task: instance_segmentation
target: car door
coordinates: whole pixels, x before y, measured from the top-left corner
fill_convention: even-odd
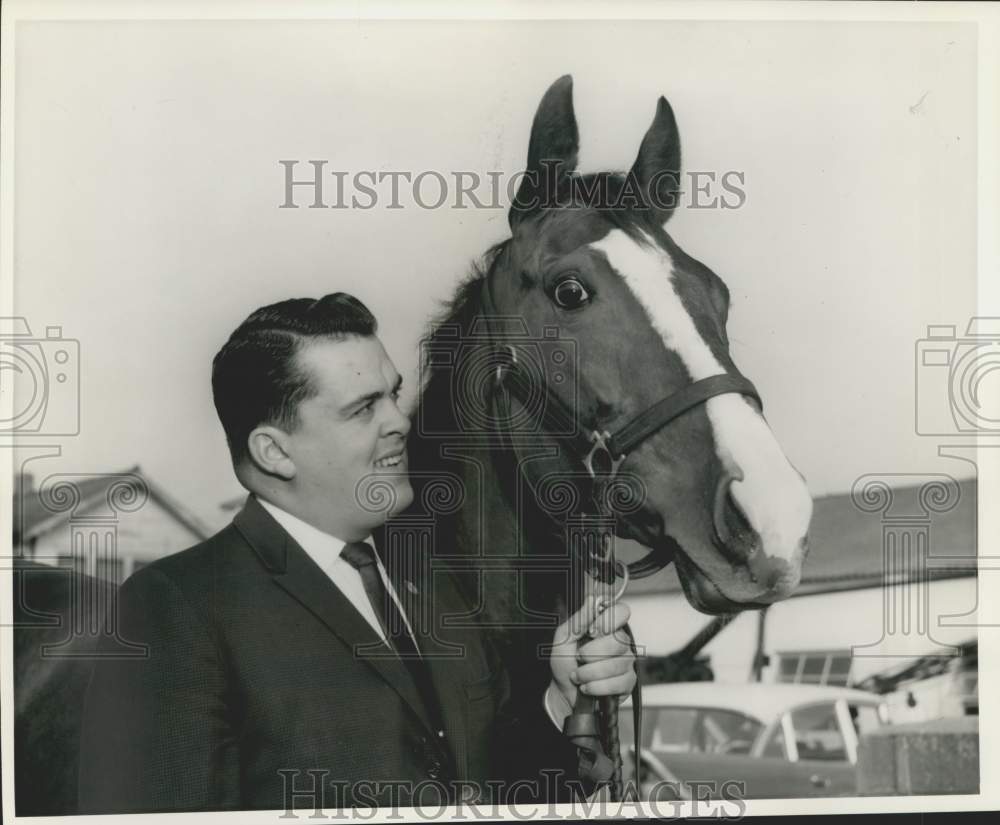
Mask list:
[[[686,767],[694,745],[694,727],[700,712],[698,708],[678,707],[650,707],[645,709],[645,722],[643,728],[643,786],[646,791],[657,782],[676,782],[683,775],[690,775]],[[631,714],[620,714],[619,721],[624,753],[627,741],[633,756],[626,764],[623,776],[627,780],[634,775],[634,737]]]
[[[812,775],[804,771],[792,758],[793,751],[787,743],[794,739],[790,715],[785,712],[761,737],[762,743],[755,746],[753,759],[755,763],[752,781],[748,781],[746,798],[801,798],[817,795],[812,779]]]
[[[646,768],[643,785],[647,788],[656,781],[685,782],[690,795],[702,798],[747,797],[766,786],[769,778],[776,771],[749,753],[763,728],[761,721],[742,713],[726,709],[687,707],[661,707],[647,709],[648,722],[644,730]]]
[[[856,793],[855,757],[857,741],[846,702],[812,702],[787,711],[766,731],[758,721],[731,711],[689,707],[647,708],[647,723],[644,727],[645,761],[643,784],[646,789],[658,780],[687,782],[689,794],[718,798],[723,794],[745,798],[796,798],[850,795]],[[844,735],[844,719],[852,735]],[[738,783],[741,792],[736,793],[733,783]],[[704,783],[700,790],[695,783]]]
[[[855,794],[857,785],[855,763],[856,739],[845,734],[844,719],[851,725],[844,702],[825,701],[800,706],[783,715],[782,722],[786,748],[792,762],[795,786],[802,796],[839,796]]]

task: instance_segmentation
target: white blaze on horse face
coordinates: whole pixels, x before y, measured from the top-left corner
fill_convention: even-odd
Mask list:
[[[786,458],[763,417],[740,396],[730,393],[711,397],[704,405],[714,434],[716,452],[723,466],[741,472],[744,479],[731,484],[731,495],[761,540],[761,550],[770,557],[798,563],[803,555],[802,541],[806,536],[812,512],[812,500],[801,477]],[[677,293],[673,258],[647,236],[645,245],[638,243],[620,229],[615,229],[589,247],[603,253],[645,310],[665,346],[679,357],[695,381],[726,372],[700,334]]]

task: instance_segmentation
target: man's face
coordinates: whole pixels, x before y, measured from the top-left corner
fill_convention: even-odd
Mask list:
[[[318,517],[316,523],[346,541],[362,539],[383,522],[387,514],[364,509],[358,482],[373,475],[381,476],[380,482],[391,486],[395,494],[395,513],[411,504],[413,493],[408,479],[405,443],[411,424],[397,405],[401,379],[378,338],[352,335],[340,340],[319,338],[305,345],[297,354],[298,366],[309,375],[317,394],[298,405],[298,425],[286,438],[286,449],[295,466],[293,492],[306,511]]]

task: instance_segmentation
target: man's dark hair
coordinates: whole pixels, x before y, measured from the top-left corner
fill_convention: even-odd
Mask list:
[[[264,422],[291,432],[298,424],[297,410],[299,403],[315,395],[316,391],[309,374],[297,364],[296,353],[311,339],[323,337],[337,339],[350,335],[371,336],[377,332],[377,321],[361,300],[340,291],[316,300],[307,298],[291,299],[257,309],[237,328],[214,358],[212,373],[213,398],[217,412],[225,432],[234,466],[238,466],[248,454],[248,437],[253,429]]]

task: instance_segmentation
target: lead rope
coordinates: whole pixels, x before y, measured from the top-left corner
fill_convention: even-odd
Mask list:
[[[573,711],[564,721],[563,732],[578,749],[578,776],[609,789],[610,801],[622,801],[624,794],[618,708],[618,698],[613,696],[596,699],[578,691]],[[578,553],[573,554],[573,559],[583,559],[584,572],[596,579],[598,591],[609,607],[614,605],[625,591],[629,580],[629,569],[615,559],[613,510],[608,499],[608,487],[615,477],[624,456],[615,457],[608,447],[609,434],[595,431],[590,437],[592,445],[582,462],[593,479],[598,527]],[[642,701],[638,664],[636,658],[636,683],[632,693],[635,748],[635,789],[640,789]],[[504,379],[505,371],[502,366],[496,366],[495,399],[503,421],[510,418],[510,399]],[[498,433],[503,445],[513,450],[513,443],[508,441],[507,435],[501,426]],[[628,630],[630,649],[637,655],[634,637]],[[615,580],[619,573],[623,582],[616,588]]]
[[[564,733],[578,749],[578,774],[600,786],[608,787],[610,802],[624,801],[618,697],[604,696],[597,699],[578,692],[573,712],[564,722]],[[600,475],[593,471],[592,451],[585,463],[594,477],[595,495],[598,515],[595,520],[596,530],[587,537],[583,552],[574,554],[574,558],[585,558],[585,572],[596,580],[600,598],[611,608],[627,589],[629,578],[627,566],[618,563],[615,557],[613,511],[607,499],[607,491],[621,461],[610,461],[608,472]],[[635,756],[634,788],[637,798],[641,780],[641,748],[642,700],[638,664],[636,658],[636,684],[632,691]],[[637,655],[634,638],[626,626],[631,650]],[[622,580],[619,586],[614,583],[619,573]]]

